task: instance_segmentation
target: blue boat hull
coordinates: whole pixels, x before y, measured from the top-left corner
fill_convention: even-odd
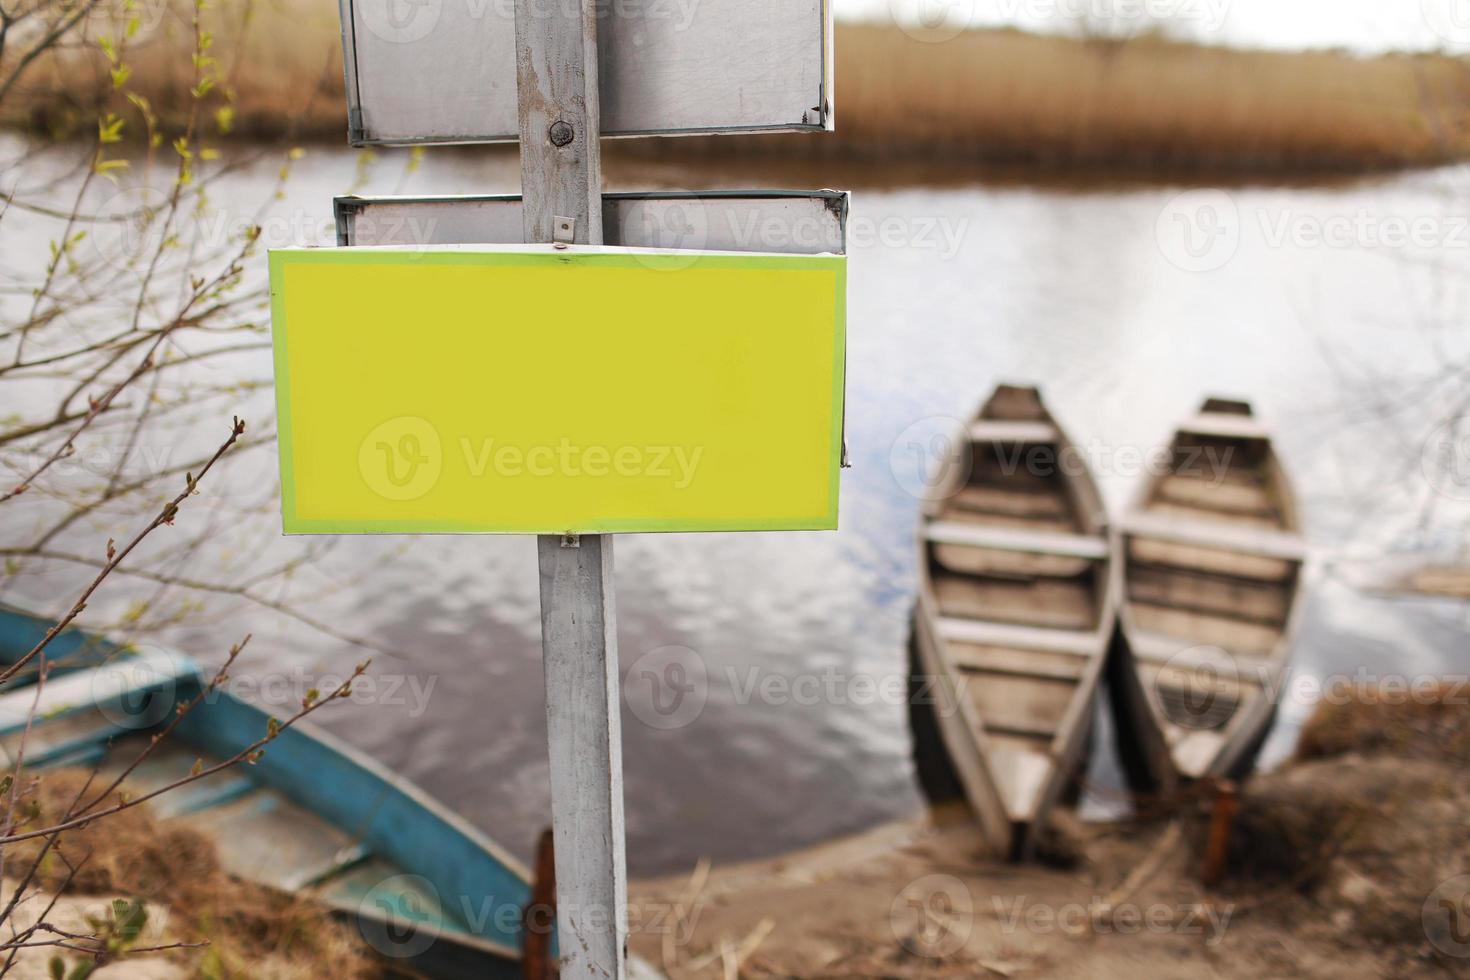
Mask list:
[[[254,765],[237,766],[159,797],[154,806],[160,818],[188,823],[214,839],[225,867],[242,877],[288,891],[310,894],[356,925],[365,940],[386,956],[430,977],[519,977],[523,909],[531,898],[527,870],[493,841],[414,786],[332,736],[303,721],[280,733]],[[104,638],[69,629],[47,648],[55,667],[42,691],[47,700],[26,738],[27,759],[40,766],[82,765],[120,772],[179,705],[197,695],[207,679],[195,663],[181,654],[151,651],[145,656]],[[266,734],[270,714],[223,691],[214,691],[192,711],[127,784],[136,793],[184,776],[196,756],[209,763],[230,758]],[[41,616],[0,604],[0,662],[12,663],[35,645],[50,624]],[[35,696],[18,677],[0,695],[0,744],[19,739]]]

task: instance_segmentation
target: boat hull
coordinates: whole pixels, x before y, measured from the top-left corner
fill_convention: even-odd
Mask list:
[[[932,715],[954,772],[993,852],[1015,859],[1033,857],[1040,831],[1085,767],[1098,687],[1115,623],[1109,598],[1114,567],[1102,502],[1081,455],[1046,410],[1035,388],[1000,386],[970,424],[967,462],[923,509],[918,535],[920,584],[913,634],[915,660],[937,694]]]
[[[383,955],[430,977],[519,977],[522,910],[531,897],[526,868],[489,838],[413,785],[305,720],[279,733],[252,765],[238,765],[161,795],[151,804],[159,818],[188,825],[213,840],[223,866],[236,875],[281,890],[311,896],[357,927],[365,940]],[[51,644],[60,661],[41,691],[47,702],[25,732],[36,690],[23,682],[0,695],[0,749],[12,757],[24,737],[28,767],[95,766],[105,777],[123,771],[182,704],[198,696],[206,682],[205,674],[185,655],[153,649],[145,652],[70,629]],[[187,776],[196,757],[208,765],[234,756],[266,734],[271,713],[217,689],[208,693],[123,784],[137,795]],[[0,606],[0,662],[13,662],[31,648],[47,629],[47,619],[13,606]]]
[[[1252,771],[1275,718],[1301,604],[1301,584],[1306,557],[1295,495],[1267,434],[1245,403],[1210,398],[1196,415],[1182,423],[1170,442],[1169,467],[1146,483],[1113,536],[1119,568],[1119,637],[1109,669],[1110,689],[1126,768],[1135,787],[1168,794],[1194,779],[1242,778]]]

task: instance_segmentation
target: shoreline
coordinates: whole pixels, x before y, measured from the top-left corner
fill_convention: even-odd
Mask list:
[[[1440,909],[1470,887],[1470,842],[1463,838],[1463,814],[1470,800],[1462,769],[1470,757],[1470,711],[1446,689],[1441,701],[1401,707],[1368,694],[1347,706],[1324,706],[1307,726],[1299,753],[1276,770],[1254,776],[1242,787],[1239,812],[1230,826],[1223,878],[1211,887],[1201,883],[1213,797],[1201,792],[1179,799],[1168,818],[1083,825],[1065,817],[1054,826],[1070,843],[1069,860],[1049,866],[1006,863],[985,854],[981,834],[962,806],[950,805],[778,857],[638,881],[630,883],[631,950],[678,980],[717,976],[808,978],[1002,977],[1017,980],[1134,980],[1141,976],[1201,976],[1255,980],[1264,975],[1336,980],[1343,976],[1455,976],[1470,952]]]
[[[772,157],[731,155],[717,159],[651,155],[623,150],[629,141],[613,139],[602,142],[606,191],[638,191],[710,189],[775,190],[838,187],[855,192],[888,192],[919,188],[944,191],[978,188],[1039,190],[1061,196],[1207,187],[1229,191],[1260,189],[1336,190],[1378,185],[1461,166],[1461,160],[1369,169],[1300,171],[1286,173],[1202,170],[1032,168],[988,162],[960,163],[951,161],[919,162],[780,160]],[[376,168],[401,168],[408,162],[410,149],[398,147],[353,148],[341,136],[320,135],[305,140],[288,141],[280,137],[241,141],[221,149],[221,162],[233,168],[248,154],[272,165],[289,153],[355,155],[371,152]],[[445,145],[424,148],[425,153],[441,159],[457,156],[476,161],[492,160],[514,166],[515,147]],[[137,164],[146,160],[146,149],[125,143],[114,155]],[[11,152],[23,152],[27,134],[0,129],[0,139],[9,139]],[[57,144],[63,153],[88,154],[93,147],[79,139]],[[485,193],[515,193],[508,185]]]

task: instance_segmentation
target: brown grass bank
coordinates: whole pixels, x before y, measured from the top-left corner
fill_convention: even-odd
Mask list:
[[[837,134],[813,141],[808,152],[876,157],[938,155],[959,159],[1058,166],[1285,171],[1359,169],[1440,162],[1470,154],[1470,62],[1440,56],[1359,57],[1329,52],[1283,53],[1210,48],[1146,37],[1127,41],[1087,41],[1002,31],[976,31],[939,43],[920,42],[890,28],[845,24],[838,36]],[[780,153],[777,137],[750,143]]]
[[[35,883],[46,891],[59,892],[88,915],[105,906],[105,894],[144,901],[149,922],[136,946],[143,948],[183,943],[198,945],[149,954],[134,973],[117,967],[118,975],[152,978],[190,977],[200,980],[294,980],[329,976],[343,980],[368,980],[386,975],[352,928],[334,920],[323,906],[233,878],[221,868],[212,844],[193,829],[157,821],[147,805],[102,818],[66,834],[40,864]],[[36,803],[36,825],[46,826],[73,801],[88,777],[82,769],[46,772],[34,788],[23,790],[22,801]],[[7,875],[23,876],[41,850],[41,838],[10,845],[5,852]],[[20,976],[41,976],[56,949],[41,946],[18,957]],[[2,888],[7,900],[15,884],[7,879]],[[83,956],[66,956],[75,965]],[[43,910],[45,900],[33,900]]]
[[[836,134],[619,141],[608,149],[610,157],[651,156],[666,159],[760,155],[788,161],[834,159],[1009,164],[1058,169],[1095,168],[1293,173],[1428,165],[1470,156],[1470,62],[1440,54],[1365,58],[1335,52],[1283,53],[1208,48],[1149,37],[1124,41],[1088,41],[1004,31],[972,31],[940,43],[925,43],[889,25],[841,23],[837,33]],[[345,111],[335,4],[259,0],[246,12],[230,0],[213,12],[219,56],[236,94],[235,131],[249,136],[344,140]],[[3,108],[3,122],[63,134],[90,131],[106,76],[100,59],[73,56],[34,68],[22,94]],[[132,54],[133,85],[168,118],[182,115],[190,99],[189,31],[183,18],[172,12],[144,29]]]

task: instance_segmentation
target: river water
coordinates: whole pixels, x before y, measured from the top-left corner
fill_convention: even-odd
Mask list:
[[[966,417],[998,380],[1034,381],[1091,461],[1111,506],[1122,508],[1147,453],[1208,393],[1248,397],[1271,426],[1299,491],[1317,559],[1295,661],[1302,677],[1470,671],[1463,604],[1369,597],[1352,590],[1350,571],[1384,553],[1460,555],[1470,474],[1441,467],[1442,421],[1461,414],[1470,340],[1462,326],[1470,309],[1470,169],[1457,168],[1324,187],[1041,186],[951,174],[942,184],[905,184],[882,172],[827,173],[830,184],[855,187],[850,222],[848,433],[854,467],[844,474],[839,533],[628,536],[617,539],[618,641],[627,679],[623,726],[630,866],[635,874],[681,869],[701,855],[728,860],[772,854],[919,811],[903,684],[908,618],[914,594],[915,461],[909,450],[946,417]],[[332,709],[324,723],[525,855],[548,816],[535,554],[530,538],[348,539],[293,581],[291,596],[331,588],[312,614],[403,654],[376,660],[366,704]],[[222,631],[257,631],[245,678],[342,669],[361,652],[259,609],[224,606],[219,623],[182,634],[192,653],[216,660]],[[358,159],[348,151],[312,149],[264,215],[267,245],[332,241],[330,198],[353,184]],[[382,154],[358,192],[510,192],[517,178],[514,156],[432,151],[410,175],[397,154]],[[297,554],[311,543],[273,531],[274,455],[259,451],[217,492],[269,505],[232,534],[260,556]],[[609,184],[630,188],[743,186],[736,171],[621,165],[610,168]],[[217,183],[211,200],[226,218],[256,215],[279,165],[265,159]],[[0,236],[0,259],[11,266],[55,231],[37,216],[18,216]],[[212,368],[216,382],[270,378],[269,352],[257,351]],[[1094,765],[1090,812],[1113,811],[1116,776],[1104,744]],[[1289,699],[1267,760],[1287,753],[1309,703]],[[238,399],[254,425],[269,419],[269,387]],[[788,179],[772,174],[753,183],[781,187]]]

